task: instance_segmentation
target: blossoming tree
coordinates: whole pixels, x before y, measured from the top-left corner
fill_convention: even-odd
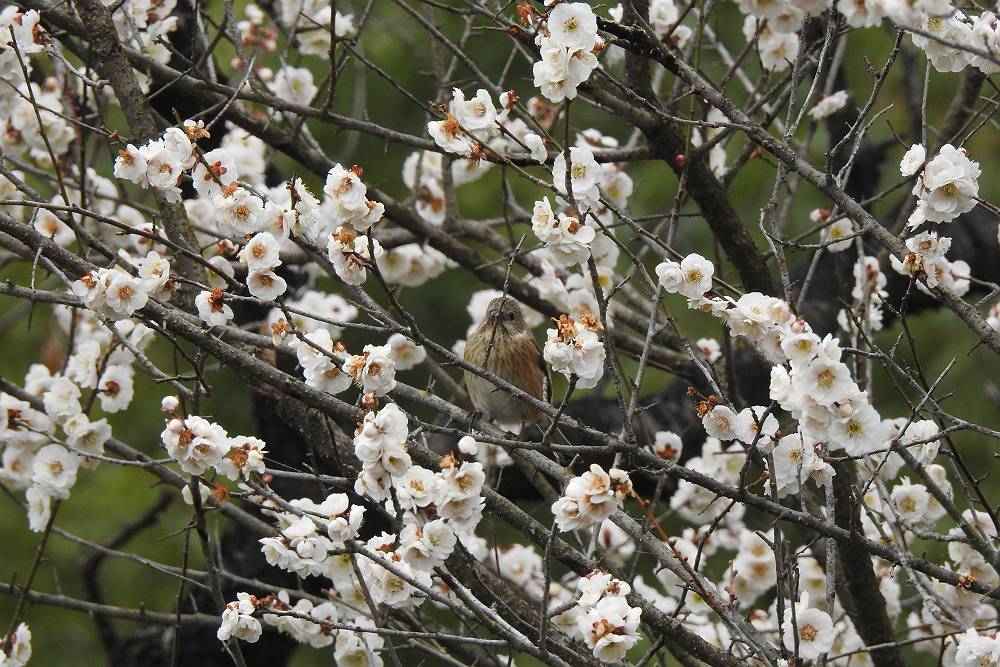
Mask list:
[[[179,0],[19,0],[0,11],[0,322],[44,351],[38,359],[4,359],[0,379],[0,488],[28,559],[5,560],[0,665],[22,666],[35,655],[77,655],[44,620],[53,608],[75,611],[115,665],[286,665],[298,654],[343,666],[457,665],[1000,665],[1000,533],[987,456],[1000,432],[977,405],[996,389],[972,388],[973,401],[948,401],[957,362],[995,369],[1000,348],[996,206],[988,201],[1000,62],[999,19],[975,3],[885,0],[625,0],[620,4],[483,0],[271,0],[257,4]],[[84,487],[101,488],[112,472],[168,490],[117,535],[96,536],[66,517]],[[154,609],[108,598],[97,572],[104,561],[128,561],[174,594],[172,606]],[[912,317],[925,311],[955,338],[934,341],[953,361],[920,355]],[[128,542],[154,526],[183,540],[167,558],[153,558]],[[55,540],[70,543],[85,563],[78,573],[51,555]],[[407,44],[405,55],[387,58],[386,34]],[[239,424],[212,413],[222,400]],[[80,576],[84,591],[60,585]]]

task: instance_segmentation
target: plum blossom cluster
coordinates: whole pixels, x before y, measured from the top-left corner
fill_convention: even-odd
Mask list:
[[[465,175],[462,179],[467,182],[476,179],[485,167],[479,167],[478,163],[483,155],[483,145],[489,143],[498,133],[502,123],[506,121],[516,97],[512,92],[501,93],[501,110],[499,114],[488,90],[479,89],[473,98],[467,99],[463,91],[456,87],[447,109],[447,114],[445,120],[428,122],[427,128],[428,132],[437,145],[449,152],[475,159],[458,163],[458,170],[472,172],[472,176]],[[422,169],[425,158],[417,158],[421,161],[418,168]],[[436,167],[432,163],[427,166],[432,170]],[[441,170],[440,163],[436,168],[439,174]]]
[[[106,417],[98,417],[93,413],[96,406],[107,416],[127,409],[134,398],[134,366],[153,340],[154,332],[144,324],[128,319],[111,320],[99,317],[95,311],[59,307],[55,320],[66,334],[74,331],[73,345],[57,374],[42,364],[32,364],[24,380],[24,393],[36,403],[5,393],[0,393],[0,479],[12,491],[24,491],[27,503],[29,527],[36,532],[44,531],[50,519],[54,502],[68,499],[81,470],[96,468],[105,457],[105,446],[111,438],[112,430]]]
[[[297,32],[297,51],[303,54],[328,58],[332,39],[342,40],[356,35],[355,14],[336,11],[327,3],[316,0],[283,0],[276,4],[283,25]],[[261,11],[258,8],[255,12],[248,7],[246,11],[248,18]],[[263,23],[262,16],[256,25]]]
[[[922,232],[907,238],[905,245],[908,252],[902,259],[891,256],[890,262],[896,273],[923,278],[915,284],[924,293],[930,294],[930,288],[940,288],[951,292],[958,296],[966,295],[970,287],[971,267],[963,260],[949,261],[945,255],[951,246],[951,238],[938,236],[937,232]],[[873,271],[872,265],[877,266],[876,258],[866,258],[866,271]]]
[[[341,665],[355,665],[369,667],[381,667],[384,663],[378,652],[383,648],[384,641],[381,636],[371,631],[374,627],[370,618],[358,611],[358,604],[365,604],[361,590],[354,589],[348,598],[335,597],[321,602],[314,598],[303,597],[292,603],[288,591],[282,589],[275,594],[260,597],[244,592],[239,592],[235,601],[229,603],[223,613],[216,637],[223,642],[234,638],[253,644],[259,639],[266,625],[300,643],[317,648],[334,647],[334,659]]]
[[[223,427],[202,417],[193,415],[188,417],[175,416],[167,420],[165,427],[161,434],[161,440],[169,456],[179,463],[182,470],[191,475],[202,475],[211,469],[233,481],[242,481],[250,478],[251,474],[261,475],[266,472],[264,458],[266,454],[266,443],[253,436],[229,436]],[[172,414],[178,410],[175,397],[167,397],[163,402],[163,410]]]
[[[577,322],[567,315],[561,315],[559,319],[555,320],[556,328],[547,330],[547,339],[543,349],[543,357],[553,370],[561,373],[568,378],[576,378],[578,388],[593,388],[603,376],[606,357],[606,351],[600,337],[603,327],[597,317],[588,312]]]
[[[366,510],[363,506],[351,504],[347,495],[334,493],[318,503],[308,498],[295,499],[288,502],[285,510],[280,509],[272,499],[262,499],[264,505],[274,508],[270,511],[278,527],[278,536],[260,538],[262,552],[269,564],[302,577],[324,577],[348,591],[354,580],[354,573],[350,554],[346,551],[345,543],[356,538]]]
[[[901,161],[900,170],[903,176],[918,175],[912,192],[917,198],[917,205],[908,220],[909,227],[917,227],[926,222],[947,223],[976,207],[979,190],[978,178],[982,173],[978,162],[970,159],[964,149],[945,144],[933,159],[926,161],[926,151],[922,145],[916,143],[907,152]]]
[[[166,301],[170,298],[176,286],[171,278],[169,261],[154,250],[150,250],[143,258],[130,258],[127,253],[122,258],[122,264],[109,269],[101,268],[88,272],[72,283],[72,291],[88,308],[100,316],[113,320],[125,320],[144,307],[151,297]]]
[[[1000,70],[996,61],[995,51],[1000,42],[996,12],[984,11],[978,15],[969,15],[956,8],[947,0],[919,0],[915,2],[854,2],[850,0],[788,0],[780,2],[768,2],[760,0],[738,0],[740,10],[745,16],[743,34],[747,41],[756,43],[762,68],[778,72],[787,70],[799,55],[799,34],[806,18],[820,15],[826,10],[835,8],[852,28],[876,27],[886,18],[909,31],[913,44],[924,52],[932,66],[939,72],[959,72],[968,67],[975,67],[988,76]]]
[[[36,10],[22,11],[16,5],[8,5],[0,13],[0,110],[0,148],[9,157],[26,157],[42,168],[51,168],[53,160],[58,160],[69,151],[78,134],[70,120],[62,80],[54,76],[38,76],[31,62],[51,49],[58,49],[40,22],[40,15]]]
[[[574,635],[582,639],[593,652],[594,657],[604,663],[616,663],[623,659],[627,652],[641,639],[638,630],[641,619],[641,609],[629,606],[626,597],[631,591],[629,584],[613,577],[605,572],[595,571],[579,579],[577,586],[578,598],[574,607],[556,620]],[[575,618],[575,628],[571,623]]]
[[[0,642],[0,665],[7,667],[24,667],[29,661],[32,655],[31,632],[28,624],[22,622],[18,624],[11,636],[4,642]]]
[[[355,451],[363,467],[354,491],[384,505],[388,515],[401,517],[397,533],[382,533],[362,542],[357,542],[366,507],[352,503],[346,494],[334,493],[318,504],[307,497],[280,503],[271,496],[257,497],[277,523],[278,535],[259,540],[268,563],[303,577],[322,577],[331,581],[331,603],[300,600],[292,605],[286,592],[260,599],[242,595],[224,611],[218,638],[236,637],[254,642],[260,630],[256,617],[303,642],[317,647],[336,643],[336,651],[345,656],[380,650],[382,642],[371,643],[352,631],[331,629],[327,624],[339,620],[349,608],[349,620],[356,626],[371,627],[371,619],[356,611],[367,606],[366,593],[375,605],[408,609],[436,596],[436,568],[442,565],[461,540],[471,552],[485,558],[485,544],[474,532],[482,516],[485,475],[481,463],[460,462],[450,455],[442,459],[440,473],[413,464],[406,450],[407,418],[392,402],[380,410],[369,412],[355,436]]]
[[[556,103],[576,98],[579,86],[587,81],[599,65],[598,56],[605,46],[604,41],[598,36],[596,15],[588,4],[582,2],[568,3],[559,3],[545,18],[538,31],[535,41],[541,57],[533,66],[534,84],[549,101]]]
[[[556,265],[561,267],[578,265],[587,261],[590,256],[590,244],[596,236],[594,228],[583,222],[579,218],[564,211],[556,216],[547,197],[535,203],[531,221],[533,231],[549,252],[549,256]]]
[[[893,447],[905,448],[941,494],[950,501],[953,489],[945,468],[934,462],[940,446],[940,428],[933,420],[883,419],[872,405],[869,394],[856,385],[837,338],[816,336],[804,319],[795,317],[781,300],[750,292],[735,300],[698,287],[685,290],[691,307],[718,316],[734,335],[745,338],[772,364],[770,396],[791,420],[781,428],[774,412],[761,405],[736,412],[713,396],[701,401],[699,409],[708,438],[700,456],[688,460],[684,466],[731,486],[737,486],[747,450],[752,446],[765,455],[769,476],[779,497],[801,493],[809,479],[819,486],[828,485],[835,473],[828,460],[829,453],[840,450],[855,460],[859,471],[874,480],[873,489],[865,496],[861,522],[866,536],[873,540],[904,540],[914,531],[933,530],[946,513],[942,500],[925,485],[903,477],[893,483],[906,463]],[[797,638],[787,609],[782,640],[786,647],[798,646],[800,656],[807,659],[860,644],[856,632],[844,620],[834,623],[835,613],[813,609],[805,592],[796,606]],[[775,580],[772,549],[750,532],[740,539],[725,587],[745,605],[771,588]],[[996,616],[964,588],[935,583],[932,597],[924,597],[922,610],[911,613],[910,627],[922,624],[932,632],[945,631],[933,608],[942,601],[968,626]],[[741,506],[719,509],[715,494],[682,479],[670,505],[687,521],[703,526],[721,521],[740,535]],[[990,583],[1000,579],[980,550],[961,540],[948,549],[952,567]],[[856,265],[856,300],[883,298],[885,281],[874,258],[863,257]],[[909,238],[911,252],[905,263],[932,262],[941,241],[931,232]],[[900,615],[899,586],[890,575],[891,570],[875,560],[875,566],[890,615]],[[693,282],[671,261],[657,271],[666,290],[677,293]],[[966,526],[993,539],[995,531],[982,513],[966,510],[961,517]],[[817,599],[824,591],[824,572],[805,577],[800,563],[800,585]],[[690,542],[678,539],[672,546],[681,553],[706,548],[693,536]],[[956,661],[956,641],[947,642],[945,664],[974,664]],[[966,644],[968,655],[986,655],[988,642]],[[657,445],[655,451],[668,460],[673,447]],[[699,265],[698,273],[711,273],[697,258],[689,266]],[[712,539],[725,543],[725,531],[716,531]],[[948,534],[958,536],[963,527],[953,527]],[[636,590],[654,595],[637,581]],[[760,618],[774,618],[773,612]]]
[[[566,488],[565,495],[554,502],[551,508],[560,530],[565,531],[582,529],[604,522],[621,504],[623,500],[633,494],[631,482],[627,473],[619,468],[612,468],[606,473],[598,464],[592,464],[587,472],[580,476],[572,478]]]

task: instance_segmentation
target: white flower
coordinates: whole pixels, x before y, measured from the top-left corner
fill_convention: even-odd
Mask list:
[[[684,275],[679,263],[671,261],[666,261],[657,265],[655,269],[659,283],[667,293],[677,293],[684,284]]]
[[[589,324],[577,327],[574,320],[565,315],[560,317],[557,328],[547,330],[547,340],[543,349],[543,356],[553,370],[561,373],[568,378],[576,375],[578,388],[593,388],[603,375],[606,352],[600,338],[597,333],[598,325],[594,316],[588,313],[580,320]]]
[[[238,172],[231,149],[219,148],[204,154],[203,161],[198,161],[191,172],[192,184],[200,196],[208,198],[221,197],[224,188],[229,189],[238,180]]]
[[[357,537],[363,518],[365,507],[359,505],[349,506],[347,494],[331,494],[318,508],[319,512],[327,515],[329,519],[327,525],[327,536],[335,542],[343,542]]]
[[[61,423],[81,413],[82,409],[79,402],[81,393],[78,387],[68,378],[60,376],[54,379],[45,393],[43,399],[46,414],[56,423]]]
[[[146,160],[141,150],[132,144],[128,144],[125,149],[119,150],[118,155],[115,160],[114,169],[113,173],[115,177],[128,180],[134,183],[144,185],[147,183],[146,176]]]
[[[764,69],[779,72],[787,70],[797,57],[799,50],[799,36],[794,33],[782,33],[765,31],[761,34],[758,44],[761,60],[761,64]]]
[[[679,460],[683,447],[683,443],[679,435],[671,431],[660,431],[655,433],[653,448],[654,452],[661,458],[675,463]]]
[[[105,291],[105,302],[118,316],[129,316],[146,305],[149,294],[146,286],[143,281],[122,271],[114,271],[115,275]]]
[[[279,257],[280,245],[273,235],[267,232],[262,232],[255,235],[244,247],[238,255],[251,271],[263,270],[264,271],[271,270],[280,265],[281,261]]]
[[[86,454],[102,455],[104,451],[104,445],[110,438],[112,431],[105,418],[90,422],[86,415],[80,414],[64,422],[63,427],[67,437],[67,444],[79,453]]]
[[[904,155],[900,163],[900,172],[902,176],[907,177],[915,174],[922,168],[926,158],[926,148],[921,144],[913,144]]]
[[[467,456],[477,456],[479,449],[479,444],[473,436],[466,435],[460,439],[457,445],[458,448],[461,453]]]
[[[180,190],[177,186],[178,180],[184,168],[183,164],[177,161],[176,155],[167,148],[162,140],[156,140],[148,143],[140,149],[146,164],[146,176],[145,181],[152,187],[159,189],[170,201],[180,202]]]
[[[561,46],[571,49],[581,49],[588,50],[592,49],[598,40],[597,33],[597,19],[590,6],[586,3],[579,2],[575,3],[561,3],[550,13],[546,24],[550,34],[550,39]]]
[[[345,361],[342,370],[350,375],[362,388],[365,393],[373,393],[377,396],[383,396],[394,389],[396,385],[395,374],[395,363],[393,359],[391,349],[387,346],[366,345],[361,355],[354,355]]]
[[[639,638],[637,632],[641,616],[641,609],[630,607],[623,596],[611,595],[603,597],[595,606],[588,609],[579,618],[578,627],[587,646],[592,649],[595,657],[600,661],[609,663],[621,661],[627,652],[637,643]]]
[[[832,223],[822,230],[822,241],[827,244],[826,248],[829,252],[836,253],[844,251],[851,247],[853,240],[854,229],[851,220],[847,218],[842,218]]]
[[[912,192],[918,196],[918,206],[908,220],[909,226],[918,226],[926,221],[935,222],[949,222],[959,216],[972,210],[976,206],[979,189],[978,178],[981,174],[979,163],[969,159],[964,149],[958,149],[947,143],[924,168]]]
[[[473,143],[463,129],[459,120],[450,114],[444,121],[432,121],[427,124],[428,132],[437,145],[449,152],[467,156],[471,154]]]
[[[881,431],[881,421],[878,412],[864,400],[856,409],[852,407],[849,415],[834,420],[829,427],[829,435],[831,442],[831,446],[843,447],[849,456],[856,456],[869,453],[873,450],[884,444]]]
[[[730,408],[724,405],[717,405],[705,414],[702,419],[703,426],[708,435],[723,441],[737,440],[742,431],[746,428],[745,419],[738,415]]]
[[[497,113],[489,93],[484,89],[479,89],[472,99],[466,100],[464,93],[458,88],[454,88],[451,109],[456,118],[463,128],[478,137],[483,136],[495,129]]]
[[[1000,663],[1000,641],[997,637],[979,633],[976,628],[969,628],[958,640],[957,648],[954,658],[956,667],[975,667],[994,666]]]
[[[440,564],[449,556],[457,541],[456,535],[446,522],[441,519],[436,519],[421,526],[406,524],[400,534],[400,552],[405,562],[416,570],[423,571],[428,571]]]
[[[75,483],[80,461],[79,457],[71,452],[61,445],[54,444],[44,446],[36,453],[32,466],[32,484],[47,495],[57,498],[64,499],[69,497],[69,491]]]
[[[331,394],[338,394],[351,386],[352,378],[337,365],[327,358],[323,356],[316,364],[304,369],[304,379],[307,385],[321,390]],[[300,345],[298,349],[302,349],[306,345]]]
[[[844,89],[823,98],[807,113],[815,120],[820,120],[828,117],[841,109],[846,105],[848,98],[848,93]]]
[[[530,133],[524,136],[523,141],[525,145],[529,150],[531,159],[541,164],[546,163],[548,156],[545,141],[542,137],[534,133]]]
[[[255,297],[264,301],[273,301],[287,291],[287,284],[285,280],[271,270],[254,270],[249,273],[247,277],[246,284],[249,292]]]
[[[299,68],[283,66],[276,74],[272,83],[272,89],[277,97],[299,105],[308,105],[319,90],[313,82],[313,76],[311,70],[307,68]]]
[[[722,351],[718,340],[711,338],[701,338],[696,340],[695,344],[698,349],[710,363],[713,363],[722,357]]]
[[[161,435],[161,439],[169,455],[180,463],[182,469],[189,474],[202,475],[208,468],[218,466],[224,457],[230,450],[230,443],[227,433],[221,426],[212,423],[199,416],[191,416],[183,420],[176,418],[169,422]]]
[[[843,401],[858,393],[857,386],[852,379],[848,368],[841,362],[818,357],[812,361],[809,365],[800,371],[795,371],[796,377],[802,380],[802,388],[812,400],[827,406]]]
[[[426,357],[426,350],[421,346],[416,344],[401,334],[397,333],[389,337],[387,344],[396,370],[408,370],[422,363]]]
[[[324,192],[333,204],[334,222],[339,224],[350,223],[355,230],[363,231],[369,228],[382,217],[384,207],[366,199],[367,188],[360,179],[361,169],[356,166],[346,169],[338,163],[329,172],[325,181]]]
[[[212,291],[203,291],[198,294],[195,299],[195,304],[198,310],[199,317],[210,326],[225,326],[234,316],[232,309],[228,305],[223,302],[223,292],[220,288]]]
[[[380,411],[367,413],[364,420],[359,426],[354,439],[355,453],[364,466],[364,472],[371,478],[363,481],[373,481],[387,473],[395,477],[403,476],[411,466],[411,460],[406,450],[406,440],[408,436],[407,417],[394,403],[389,403]]]
[[[109,414],[121,411],[128,407],[134,395],[133,378],[134,372],[130,366],[118,365],[110,365],[105,370],[98,382],[97,390],[102,410]]]
[[[51,501],[52,497],[43,487],[37,486],[32,486],[26,490],[26,499],[28,506],[28,513],[29,529],[33,532],[43,532],[46,528],[51,518]]]
[[[903,478],[900,483],[893,487],[891,494],[891,499],[900,517],[908,522],[915,524],[922,524],[925,520],[930,500],[930,495],[925,486],[920,484],[910,484],[908,478]]]
[[[689,254],[679,263],[683,281],[678,290],[683,295],[691,299],[700,298],[711,289],[714,266],[710,261],[698,254]]]
[[[215,467],[218,473],[227,477],[232,480],[237,481],[247,477],[252,471],[262,475],[266,470],[264,459],[266,443],[256,437],[242,436],[236,436],[229,441],[229,452]]]
[[[228,604],[222,615],[220,626],[217,632],[217,638],[224,642],[234,637],[250,643],[256,642],[262,634],[262,628],[260,622],[251,615],[256,609],[256,599],[246,593],[240,592],[237,600]]]
[[[329,258],[333,264],[336,274],[345,282],[351,285],[360,285],[367,279],[366,265],[373,259],[377,260],[383,253],[383,249],[377,240],[372,239],[371,243],[374,250],[374,257],[371,256],[369,245],[369,236],[359,235],[351,228],[341,226],[330,236],[327,247]]]
[[[598,184],[602,174],[600,166],[596,161],[590,148],[585,146],[581,147],[573,146],[569,151],[569,186],[572,190],[572,196],[577,202],[593,206],[597,204],[600,194],[598,190]],[[553,185],[560,194],[568,197],[567,182],[567,166],[565,153],[560,152],[554,159],[552,170]]]
[[[533,65],[533,83],[552,103],[559,103],[566,99],[575,99],[579,85],[586,81],[599,64],[596,56],[591,49],[570,49],[541,34],[536,37],[542,59]]]
[[[433,472],[420,466],[412,466],[403,476],[395,481],[397,499],[400,508],[407,511],[415,511],[420,508],[424,508],[434,502],[437,479]]]
[[[242,237],[253,234],[263,227],[264,219],[264,203],[262,199],[245,188],[238,187],[224,195],[220,194],[212,196],[212,202],[216,209],[216,220],[222,230],[236,237]]]
[[[805,660],[812,660],[825,653],[829,652],[833,645],[837,635],[830,617],[827,613],[814,608],[808,607],[808,594],[803,592],[800,601],[795,604],[795,624],[792,623],[792,609],[786,607],[783,626],[783,644],[789,651],[794,651],[796,647],[796,633],[797,637],[798,656]]]
[[[5,667],[22,667],[28,663],[32,655],[32,650],[31,641],[32,637],[29,626],[23,622],[18,624],[16,629],[10,638],[10,645],[5,656],[4,651],[0,651],[0,663]],[[29,14],[38,14],[32,10]]]
[[[609,475],[598,464],[592,464],[587,472],[570,480],[564,496],[554,502],[551,508],[560,530],[572,530],[603,522],[617,508],[620,501],[631,489],[631,482],[622,470],[612,469]]]

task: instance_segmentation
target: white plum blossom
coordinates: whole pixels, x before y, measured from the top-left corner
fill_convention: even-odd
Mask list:
[[[211,291],[202,291],[195,297],[195,304],[198,310],[198,315],[204,322],[210,326],[224,326],[234,317],[234,313],[231,307],[224,302],[224,292],[220,289],[216,289]]]
[[[975,208],[979,189],[978,179],[981,174],[979,163],[968,158],[964,149],[945,144],[934,158],[927,162],[914,185],[913,192],[918,198],[917,207],[908,219],[908,224],[914,228],[925,222],[945,223],[951,221]]]
[[[390,336],[386,344],[390,350],[390,354],[396,370],[409,370],[421,364],[426,358],[426,350],[401,334],[397,333]]]
[[[285,66],[278,70],[271,84],[275,94],[280,98],[298,105],[308,105],[318,92],[318,87],[314,84],[311,70],[307,68],[300,68]]]
[[[905,177],[914,175],[923,168],[926,158],[926,148],[921,144],[913,144],[903,156],[900,162],[900,174]]]
[[[678,263],[671,261],[662,262],[655,269],[660,284],[666,293],[679,293],[691,299],[697,299],[703,297],[712,287],[712,278],[714,274],[714,265],[709,261],[700,255],[694,253],[687,256]]]
[[[607,519],[625,497],[632,494],[631,482],[624,471],[613,467],[608,473],[596,464],[592,464],[589,470],[582,475],[571,479],[563,496],[553,503],[552,510],[560,530],[574,530],[600,523]]]
[[[200,475],[208,469],[219,465],[230,450],[232,444],[224,428],[199,416],[191,416],[184,419],[176,418],[169,421],[161,434],[161,439],[169,455],[179,463],[184,471],[193,475]]]
[[[333,263],[337,276],[350,285],[361,285],[367,278],[367,266],[374,260],[378,260],[384,252],[379,242],[364,235],[359,235],[351,227],[340,226],[330,236],[327,247],[329,259]]]
[[[552,173],[553,185],[559,193],[580,205],[593,207],[597,205],[600,194],[598,187],[602,174],[600,166],[596,161],[590,148],[586,146],[574,146],[569,149],[569,167],[567,175],[567,156],[563,153],[558,153],[553,162]]]
[[[257,642],[263,632],[260,621],[253,616],[257,606],[257,601],[255,597],[247,593],[242,592],[237,594],[237,600],[229,603],[223,612],[220,625],[217,631],[217,638],[224,642],[231,638],[235,638],[251,643]]]
[[[602,328],[596,317],[589,313],[580,320],[579,324],[565,314],[559,317],[557,328],[547,330],[547,340],[543,348],[543,356],[552,369],[563,374],[568,378],[575,377],[579,388],[593,388],[603,375],[606,352],[599,335]]]
[[[395,374],[396,368],[392,350],[388,345],[381,346],[365,345],[362,354],[349,357],[343,364],[342,370],[355,380],[365,393],[372,393],[378,396],[383,396],[394,389],[396,385]]]
[[[45,446],[38,450],[33,460],[32,467],[32,484],[47,495],[55,498],[64,499],[69,497],[69,493],[76,481],[81,458],[61,445],[53,443]]]
[[[795,603],[795,622],[792,621],[792,609],[786,605],[784,620],[784,626],[782,638],[784,647],[792,651],[797,650],[797,655],[805,660],[812,660],[823,654],[827,653],[833,646],[836,634],[831,617],[825,612],[809,606],[809,597],[807,593],[802,593],[799,601]]]
[[[848,98],[848,91],[842,90],[824,97],[809,110],[809,115],[815,120],[820,120],[828,117],[840,110],[846,105]]]

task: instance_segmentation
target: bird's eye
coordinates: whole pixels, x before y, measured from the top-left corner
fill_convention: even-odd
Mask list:
[[[516,319],[516,315],[513,311],[509,311],[505,313],[505,319],[509,321],[513,321]]]

